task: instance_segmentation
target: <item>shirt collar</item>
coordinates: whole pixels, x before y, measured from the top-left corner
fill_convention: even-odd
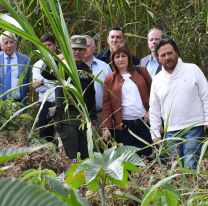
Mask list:
[[[93,56],[92,64],[97,64],[97,62],[95,56]]]
[[[15,52],[10,56],[14,59],[16,58],[16,53]],[[4,55],[4,59],[7,59],[8,56],[5,52]]]
[[[156,57],[154,59],[152,55],[149,55],[148,61],[155,61],[153,62],[158,61]]]
[[[162,67],[163,72],[164,71],[166,76],[172,79],[175,78],[178,73],[179,72],[183,62],[182,63],[182,59],[179,57],[177,61],[177,63],[172,73],[171,74],[167,72],[163,66]]]

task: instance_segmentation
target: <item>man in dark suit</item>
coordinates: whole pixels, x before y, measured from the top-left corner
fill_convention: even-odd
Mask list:
[[[4,94],[5,92],[18,86],[21,86],[19,87],[8,94],[3,96],[3,100],[10,98],[14,98],[15,101],[22,101],[24,104],[26,101],[28,87],[26,84],[28,84],[30,79],[30,70],[28,66],[29,61],[29,57],[23,54],[16,51],[17,49],[17,43],[15,34],[12,33],[8,31],[6,31],[1,34],[0,39],[2,52],[0,54],[0,95]]]
[[[107,42],[109,46],[109,49],[104,51],[103,51],[96,56],[96,58],[101,60],[107,63],[108,65],[110,62],[110,57],[112,52],[116,50],[118,45],[125,43],[124,30],[120,27],[114,27],[110,29],[108,35]],[[133,65],[139,65],[140,61],[139,59],[134,56],[132,56]]]
[[[152,28],[148,33],[147,38],[148,42],[148,46],[151,52],[151,54],[141,59],[140,65],[146,67],[152,79],[161,69],[161,66],[158,61],[155,54],[155,48],[159,41],[165,37],[164,33],[161,30],[157,28]]]

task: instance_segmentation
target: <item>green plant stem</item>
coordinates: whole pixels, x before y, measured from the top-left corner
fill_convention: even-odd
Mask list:
[[[106,199],[105,194],[105,184],[107,176],[105,173],[103,180],[102,179],[100,184],[101,194],[101,198],[102,204],[100,205],[105,206]]]

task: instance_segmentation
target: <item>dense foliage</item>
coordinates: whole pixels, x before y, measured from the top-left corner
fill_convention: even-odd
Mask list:
[[[91,35],[96,39],[97,49],[98,52],[107,47],[106,40],[108,29],[114,26],[119,26],[123,27],[126,33],[128,43],[134,54],[140,58],[146,55],[148,52],[146,37],[148,30],[152,27],[157,27],[163,30],[167,36],[175,39],[179,46],[183,58],[184,60],[198,64],[205,71],[208,65],[207,62],[208,42],[207,38],[208,28],[208,2],[203,0],[187,0],[183,1],[177,0],[175,1],[169,0],[164,1],[162,0],[92,0],[58,0],[62,7],[64,17],[70,35],[77,34],[87,34]],[[48,31],[52,31],[45,14],[40,5],[39,0],[34,0],[30,1],[26,0],[17,1],[21,8],[21,9],[39,36]],[[28,48],[25,43],[20,46],[28,50]],[[2,8],[2,12],[9,12]],[[14,0],[10,2],[15,6]]]
[[[87,124],[88,132],[88,147],[91,159],[73,165],[61,182],[57,180],[57,176],[66,169],[67,160],[62,157],[56,157],[48,152],[41,150],[36,157],[30,155],[16,163],[22,166],[17,176],[21,176],[15,180],[0,178],[0,199],[1,205],[30,205],[34,205],[38,203],[42,205],[89,205],[81,196],[77,190],[93,205],[172,205],[207,205],[207,181],[208,183],[206,153],[208,143],[205,138],[197,171],[182,168],[180,158],[172,159],[168,165],[162,165],[159,156],[163,149],[154,146],[155,156],[152,161],[141,163],[141,159],[135,154],[136,149],[127,147],[111,148],[102,153],[93,153],[92,149],[95,143],[94,138],[99,138],[91,126],[87,109],[82,97],[82,93],[74,61],[71,54],[71,48],[68,37],[73,34],[90,34],[96,39],[98,53],[107,47],[106,38],[109,28],[113,26],[122,26],[126,33],[127,41],[132,51],[136,56],[141,57],[148,53],[146,37],[148,30],[153,26],[161,29],[170,37],[174,38],[177,42],[184,60],[196,63],[206,72],[207,62],[206,54],[208,50],[207,40],[208,24],[208,2],[201,0],[174,1],[170,0],[142,0],[62,0],[58,1],[52,0],[16,0],[11,1],[1,0],[0,7],[2,13],[0,17],[0,29],[9,30],[19,35],[19,49],[33,57],[38,54],[33,51],[37,49],[45,60],[47,64],[55,74],[61,86],[65,89],[67,97],[75,96],[79,103],[77,106],[83,118],[83,124]],[[58,60],[56,55],[54,55],[40,43],[39,38],[45,32],[52,32],[56,38],[60,48],[66,58],[66,64],[60,61],[61,67],[57,67],[51,56]],[[20,148],[15,150],[9,149],[0,149],[0,162],[7,164],[1,165],[2,176],[13,176],[4,170],[13,171],[14,165],[7,166],[8,160],[33,152],[32,148]],[[4,118],[15,121],[12,117],[23,118],[6,126],[11,127],[21,120],[25,120],[26,116],[19,116],[18,112],[7,109]],[[68,73],[75,85],[66,85],[61,72],[57,72],[59,69]],[[2,143],[8,143],[9,139],[1,137],[0,147],[12,147]],[[6,13],[14,18],[9,19]],[[16,141],[13,145],[19,146]],[[28,171],[22,173],[23,169]],[[2,126],[5,122],[0,122]]]

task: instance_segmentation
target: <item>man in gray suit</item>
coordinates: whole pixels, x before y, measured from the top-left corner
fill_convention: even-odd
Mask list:
[[[155,48],[159,41],[165,37],[164,33],[161,30],[157,28],[153,28],[149,30],[147,37],[148,42],[148,46],[151,52],[151,54],[141,59],[140,65],[146,67],[152,79],[161,69],[161,66],[158,61],[155,54]]]
[[[0,39],[2,52],[0,54],[0,95],[1,95],[9,90],[18,86],[19,85],[23,85],[25,86],[21,86],[17,89],[11,93],[4,96],[3,100],[10,98],[14,98],[15,101],[21,101],[24,103],[26,102],[27,92],[28,86],[25,84],[28,84],[30,79],[30,69],[28,66],[29,61],[29,57],[23,54],[16,51],[17,49],[17,40],[15,34],[12,33],[8,31],[5,31],[1,34]],[[21,82],[19,81],[21,78]]]

